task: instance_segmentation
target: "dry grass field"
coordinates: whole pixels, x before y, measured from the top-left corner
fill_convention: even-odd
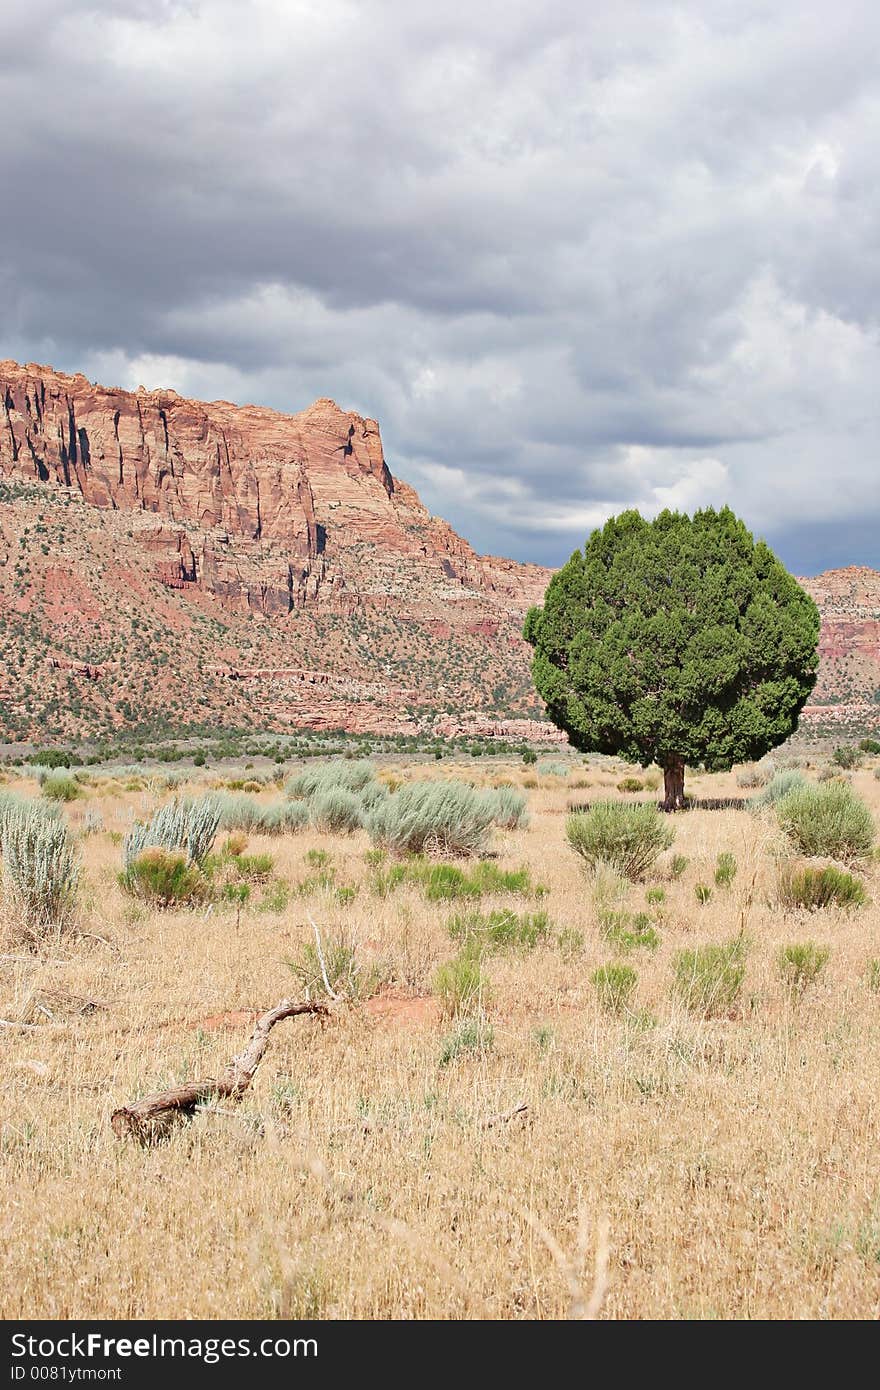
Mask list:
[[[541,774],[513,762],[431,768],[431,775],[529,783],[529,828],[494,832],[492,846],[504,868],[525,865],[548,892],[537,900],[490,894],[477,907],[546,911],[554,929],[532,949],[501,949],[486,957],[481,1018],[470,1024],[444,1016],[433,987],[437,967],[456,953],[445,924],[463,904],[429,901],[416,883],[377,896],[367,834],[251,836],[247,852],[268,851],[291,897],[257,889],[249,901],[158,912],[122,891],[120,833],[169,794],[151,786],[95,779],[65,810],[84,855],[77,929],[33,952],[7,939],[0,964],[3,1065],[0,1101],[2,1314],[8,1318],[263,1317],[553,1319],[591,1312],[607,1318],[875,1318],[880,1312],[880,862],[859,870],[870,900],[852,911],[786,912],[775,901],[780,841],[773,820],[741,809],[691,811],[673,818],[676,840],[644,884],[591,879],[564,839],[569,801],[614,796],[623,768],[595,761],[572,777]],[[328,947],[347,942],[359,967],[360,998],[334,1004],[328,1022],[299,1017],[280,1023],[242,1104],[209,1106],[154,1148],[116,1139],[109,1122],[114,1107],[174,1082],[217,1074],[249,1037],[253,1014],[302,989],[291,967],[311,937],[310,914]],[[746,933],[746,977],[736,1005],[709,1019],[689,1012],[672,992],[674,953]],[[792,992],[777,967],[780,948],[810,939],[829,949],[828,963],[808,989]],[[608,911],[648,912],[659,943],[618,954],[599,924]],[[590,977],[615,958],[638,973],[627,1008],[608,1011]],[[690,778],[695,796],[738,796],[733,776]],[[851,777],[880,823],[880,784],[869,764]],[[720,852],[734,854],[738,872],[729,887],[713,883]],[[327,852],[336,879],[322,886],[307,853]],[[673,853],[689,860],[677,879],[669,869]],[[396,777],[423,775],[398,761]],[[5,785],[35,795],[34,781]]]

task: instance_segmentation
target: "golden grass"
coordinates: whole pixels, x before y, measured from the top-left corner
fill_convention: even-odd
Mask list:
[[[84,839],[83,935],[49,943],[39,957],[9,946],[0,965],[0,1017],[37,1026],[0,1031],[5,1056],[0,1132],[3,1167],[2,1312],[8,1318],[331,1316],[351,1318],[552,1318],[568,1316],[572,1301],[567,1259],[589,1296],[597,1232],[609,1228],[607,1317],[876,1317],[880,1311],[880,1185],[876,1159],[880,1096],[880,998],[868,964],[880,954],[880,876],[876,863],[864,873],[873,903],[857,912],[784,917],[773,904],[774,837],[765,823],[737,810],[679,815],[674,848],[691,860],[681,880],[663,877],[659,949],[627,955],[639,978],[630,1016],[603,1012],[589,976],[614,953],[600,933],[592,885],[564,841],[563,812],[575,792],[563,778],[538,776],[529,830],[494,835],[503,866],[526,864],[551,891],[541,903],[557,926],[582,933],[584,943],[489,957],[491,1048],[467,1050],[441,1067],[441,1047],[451,1028],[427,997],[436,966],[455,952],[443,925],[456,904],[428,904],[413,886],[380,900],[369,893],[366,836],[251,838],[249,849],[273,853],[278,875],[294,884],[307,876],[306,850],[329,848],[341,882],[361,887],[348,906],[319,893],[277,914],[223,907],[159,913],[132,902],[116,884],[121,852],[109,837],[156,801],[151,791],[105,795],[99,778],[66,812],[75,828],[99,808],[107,829]],[[308,911],[320,921],[327,940],[343,929],[386,983],[386,1003],[342,1006],[326,1026],[300,1019],[279,1025],[254,1083],[238,1110],[206,1111],[152,1151],[116,1141],[108,1123],[113,1107],[166,1084],[219,1071],[249,1034],[248,1022],[222,1015],[267,1007],[297,988],[287,962],[309,938]],[[751,944],[741,1008],[731,1017],[706,1021],[686,1015],[671,995],[672,957],[679,948],[728,939],[744,922]],[[831,949],[825,973],[799,1000],[787,991],[775,963],[781,946],[810,938]],[[738,857],[737,879],[700,906],[694,884],[712,884],[716,855],[726,849]],[[429,773],[522,782],[534,769],[468,764]],[[612,795],[621,773],[607,765],[583,770],[598,794]],[[867,769],[853,780],[878,815],[880,786]],[[733,777],[702,777],[699,795],[734,794]],[[528,1115],[486,1127],[485,1120],[522,1102]],[[646,911],[645,885],[631,885],[623,906]],[[395,776],[423,775],[400,761]],[[517,905],[503,896],[484,907]]]

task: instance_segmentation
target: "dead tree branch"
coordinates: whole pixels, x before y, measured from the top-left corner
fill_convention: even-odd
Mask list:
[[[274,1025],[285,1018],[305,1014],[326,1017],[330,1012],[324,1003],[309,1001],[296,1001],[285,999],[258,1019],[249,1043],[231,1062],[218,1078],[210,1078],[149,1095],[134,1103],[116,1110],[111,1117],[112,1128],[119,1138],[129,1136],[146,1145],[165,1135],[175,1120],[192,1116],[198,1106],[213,1098],[239,1100],[250,1085],[268,1045],[270,1032]]]

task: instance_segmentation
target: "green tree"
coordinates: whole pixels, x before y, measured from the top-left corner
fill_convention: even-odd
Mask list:
[[[744,524],[727,508],[686,515],[665,511],[650,522],[631,509],[607,521],[550,581],[542,607],[529,610],[523,633],[535,650],[531,674],[552,720],[579,750],[613,754],[644,765],[654,761],[665,771],[665,810],[684,806],[684,766],[702,764],[710,771],[726,770],[738,762],[759,758],[790,736],[816,679],[819,615],[815,604],[762,540],[756,543]]]

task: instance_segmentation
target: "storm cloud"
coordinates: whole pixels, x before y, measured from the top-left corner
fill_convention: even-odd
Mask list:
[[[803,574],[837,563],[880,563],[880,178],[880,13],[873,3],[618,0],[615,6],[406,0],[6,0],[0,13],[0,108],[4,120],[0,219],[0,355],[47,363],[116,385],[172,386],[184,393],[299,410],[321,395],[380,420],[390,467],[480,548],[556,564],[614,510],[729,502]]]

